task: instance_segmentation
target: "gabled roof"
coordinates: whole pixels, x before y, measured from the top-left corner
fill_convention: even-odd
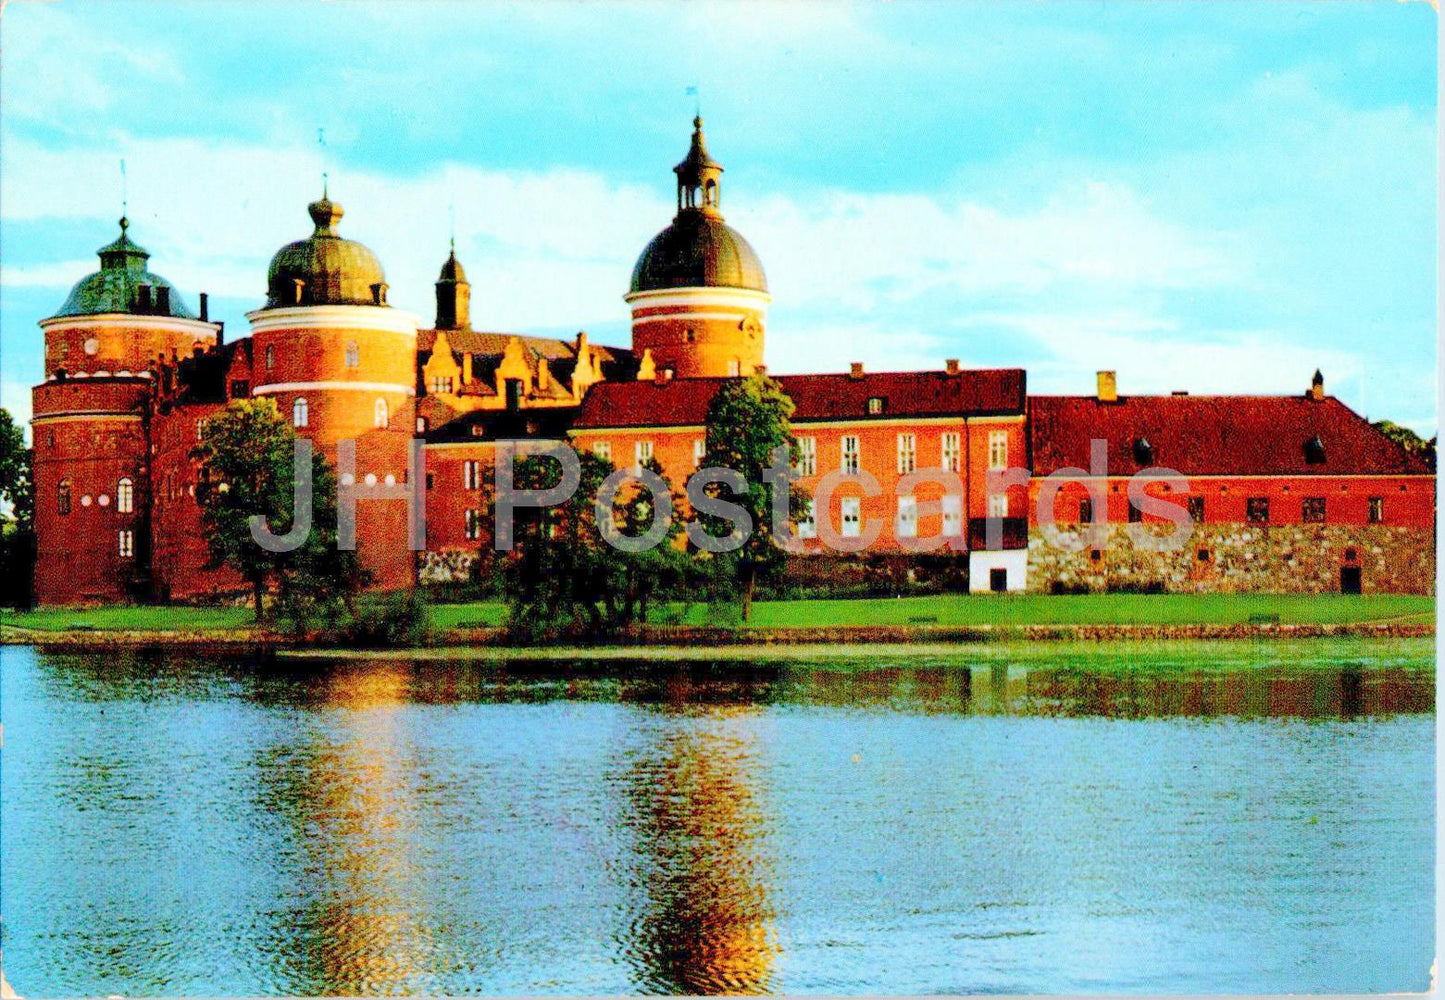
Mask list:
[[[995,370],[965,370],[953,375],[943,371],[849,374],[785,375],[776,378],[796,406],[792,423],[847,420],[865,421],[901,417],[935,417],[1022,413],[1025,399],[1025,374],[1020,368]],[[603,382],[592,386],[584,399],[575,428],[702,425],[713,396],[726,378],[675,378],[670,380]],[[869,414],[868,401],[874,397],[882,400],[882,413]]]
[[[1332,396],[1317,401],[1304,396],[1120,396],[1116,402],[1101,402],[1095,397],[1029,397],[1033,474],[1043,476],[1063,467],[1089,469],[1091,439],[1106,440],[1109,475],[1131,475],[1147,465],[1168,468],[1186,475],[1302,475],[1424,473],[1429,467]],[[1316,437],[1322,447],[1323,461],[1311,463],[1308,457]],[[1141,440],[1148,441],[1148,452],[1135,446]]]
[[[568,428],[577,411],[575,407],[538,407],[524,408],[515,412],[504,410],[476,410],[460,414],[439,427],[435,425],[424,437],[428,444],[464,442],[492,443],[500,439],[540,438],[558,440],[564,439]]]

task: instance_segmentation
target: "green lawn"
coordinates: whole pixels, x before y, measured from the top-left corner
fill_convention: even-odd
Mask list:
[[[1434,597],[1416,595],[1150,595],[1092,594],[1084,595],[992,595],[760,602],[754,606],[753,627],[935,624],[945,626],[1044,624],[1222,624],[1247,622],[1255,615],[1277,615],[1284,624],[1340,623],[1393,620],[1428,623],[1434,616]],[[244,628],[252,623],[249,608],[137,607],[108,607],[81,609],[50,609],[22,614],[4,612],[4,623],[31,629],[61,631],[77,627],[184,631]],[[439,630],[465,625],[497,625],[504,619],[504,604],[496,601],[435,605],[432,622]],[[729,616],[711,613],[707,607],[694,606],[686,616],[687,623],[726,622]]]

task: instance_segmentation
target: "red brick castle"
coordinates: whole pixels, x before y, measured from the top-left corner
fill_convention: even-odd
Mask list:
[[[309,206],[313,233],[278,250],[269,267],[265,305],[247,314],[251,336],[227,342],[201,294],[198,314],[149,265],[122,218],[120,237],[99,251],[100,269],[80,281],[55,315],[45,320],[45,381],[33,389],[38,600],[52,605],[148,598],[201,599],[243,588],[229,571],[206,571],[192,450],[205,419],[236,398],[267,396],[336,463],[340,441],[356,441],[355,481],[404,485],[411,441],[422,440],[426,472],[426,551],[409,550],[403,500],[358,503],[358,550],[381,588],[394,588],[464,576],[490,539],[482,487],[499,438],[567,438],[625,468],[655,457],[679,486],[699,461],[707,403],[723,380],[763,371],[768,292],[761,260],[721,215],[721,166],[709,156],[698,119],[687,156],[677,167],[677,215],[638,258],[625,299],[633,315],[631,348],[477,330],[472,326],[467,275],[453,251],[440,270],[433,328],[391,305],[381,263],[367,247],[339,235],[342,207],[325,197]],[[827,472],[869,472],[879,483],[876,495],[846,484],[798,526],[806,552],[792,560],[800,572],[868,559],[910,561],[913,539],[937,536],[972,591],[1107,589],[1422,592],[1433,590],[1435,485],[1432,469],[1325,392],[1318,372],[1308,390],[1287,396],[1121,396],[1112,372],[1100,372],[1095,396],[1028,396],[1024,370],[968,370],[951,361],[934,371],[784,375],[778,379],[795,403],[794,432],[803,448],[798,488],[810,493]],[[1185,488],[1148,490],[1186,510],[1195,528],[1185,549],[1160,553],[1135,543],[1130,523],[1163,521],[1128,501],[1129,477],[1151,466],[1178,470]],[[1051,544],[1037,517],[1040,492],[1054,492],[1061,531],[1108,514],[1107,537],[1076,549]],[[1053,490],[1047,477],[1060,469],[1091,470],[1092,440],[1106,441],[1107,473]],[[951,471],[962,486],[953,496],[933,482],[900,497],[899,480],[929,467]],[[823,518],[835,537],[873,540],[861,554],[840,555],[817,538]]]

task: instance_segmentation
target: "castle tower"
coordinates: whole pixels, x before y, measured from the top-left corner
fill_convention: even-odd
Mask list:
[[[247,314],[253,333],[253,395],[271,397],[299,435],[312,439],[335,467],[341,440],[356,441],[355,481],[357,485],[405,484],[408,470],[408,444],[413,434],[417,317],[389,306],[383,269],[375,254],[361,243],[342,238],[337,231],[343,208],[324,196],[307,207],[315,228],[311,236],[278,249],[269,266],[267,304]],[[407,507],[401,499],[361,499],[356,506],[358,554],[378,587],[390,589],[412,585],[414,558],[407,545]]]
[[[456,256],[453,242],[449,256],[442,268],[436,285],[436,314],[435,325],[437,329],[470,329],[470,315],[469,308],[470,286],[463,268]]]
[[[672,223],[652,240],[637,261],[626,300],[632,309],[632,342],[635,356],[650,351],[658,371],[671,371],[678,377],[748,375],[762,365],[766,310],[770,301],[763,267],[748,241],[724,222],[720,210],[720,176],[724,169],[707,154],[700,118],[696,118],[688,156],[673,169],[677,176],[677,214]]]
[[[148,270],[148,253],[128,238],[128,219],[121,218],[119,238],[99,250],[100,268],[77,283],[57,313],[39,323],[45,337],[45,381],[32,389],[35,509],[38,550],[35,591],[38,602],[51,605],[121,600],[144,593],[150,582],[150,514],[149,418],[156,363],[214,347],[220,327],[194,315],[168,281]]]

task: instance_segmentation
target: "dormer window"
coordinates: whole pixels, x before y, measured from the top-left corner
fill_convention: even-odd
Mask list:
[[[885,400],[881,397],[871,397],[867,398],[866,411],[868,415],[879,415],[883,413],[885,408]]]
[[[1141,466],[1149,466],[1154,464],[1154,449],[1146,437],[1141,436],[1133,442],[1132,451],[1134,461]]]
[[[1320,437],[1316,435],[1304,443],[1304,451],[1306,462],[1312,465],[1320,465],[1325,463],[1326,459],[1325,447]]]
[[[359,347],[356,341],[351,341],[346,345],[345,352],[345,363],[347,367],[354,368],[359,367]]]

